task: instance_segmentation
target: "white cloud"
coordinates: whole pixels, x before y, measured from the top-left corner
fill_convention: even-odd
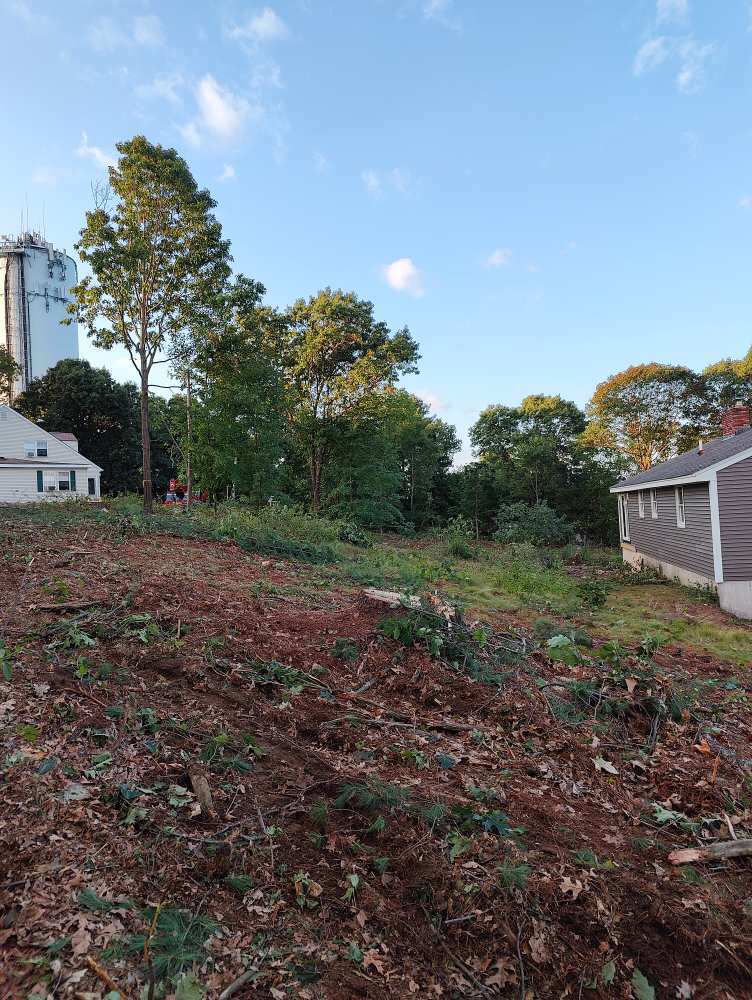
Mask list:
[[[90,159],[103,169],[110,166],[115,166],[117,162],[116,158],[106,153],[99,147],[90,145],[88,141],[88,137],[86,132],[82,132],[81,141],[76,151],[77,156]]]
[[[420,390],[415,392],[416,396],[429,407],[429,409],[436,413],[446,410],[448,405],[439,395],[427,390]]]
[[[699,92],[705,86],[705,63],[715,54],[715,45],[711,43],[699,43],[689,38],[679,44],[677,50],[680,61],[680,67],[676,79],[677,88],[683,93],[690,94]]]
[[[195,121],[190,121],[178,127],[178,130],[185,140],[190,144],[197,147],[201,144],[201,134]]]
[[[508,264],[512,256],[512,250],[508,248],[496,248],[485,260],[485,267],[490,268],[498,268]]]
[[[113,18],[104,16],[97,18],[89,24],[86,34],[89,45],[98,52],[110,52],[122,47],[129,47],[134,44],[142,46],[155,47],[164,43],[165,37],[160,18],[155,15],[143,15],[135,18],[131,31],[126,31]]]
[[[330,165],[328,158],[321,152],[316,149],[313,154],[313,159],[315,168],[318,173],[324,173],[329,169]]]
[[[185,83],[180,73],[170,75],[158,75],[148,84],[140,84],[135,89],[136,95],[141,98],[148,99],[161,99],[174,106],[182,105],[182,98],[179,92]]]
[[[229,29],[227,33],[232,38],[253,42],[257,44],[283,40],[289,36],[289,31],[285,23],[272,7],[266,6],[259,12],[250,16],[243,24],[236,25]]]
[[[225,181],[234,180],[236,177],[236,172],[234,166],[230,164],[225,164],[221,173],[218,178],[219,181]]]
[[[394,189],[401,193],[406,193],[411,183],[411,177],[410,172],[398,167],[394,167],[389,173],[389,180]]]
[[[90,46],[97,51],[102,52],[111,51],[123,45],[127,44],[128,40],[127,36],[111,17],[98,17],[87,28],[87,38]]]
[[[423,273],[408,256],[396,260],[383,268],[383,276],[388,285],[396,291],[405,293],[419,298],[424,294]]]
[[[366,189],[369,194],[375,197],[380,195],[382,190],[381,181],[377,172],[370,168],[361,171],[361,178]]]
[[[668,41],[665,37],[661,36],[650,39],[641,46],[636,55],[633,66],[634,75],[639,76],[656,68],[666,60],[670,52]]]
[[[689,10],[688,0],[657,0],[657,6],[656,15],[658,23],[669,22],[683,22],[687,17]]]
[[[454,0],[422,0],[421,10],[425,19],[435,21],[445,27],[454,30],[458,30],[460,26],[460,20],[453,15],[454,5]]]
[[[670,59],[679,65],[675,79],[677,88],[681,93],[690,94],[698,92],[704,88],[706,64],[716,52],[716,46],[712,43],[701,43],[690,37],[674,38],[659,36],[650,39],[641,46],[636,55],[633,67],[634,75],[639,76],[655,69]]]
[[[219,84],[211,74],[206,74],[199,82],[196,89],[196,99],[198,107],[200,124],[207,130],[223,140],[230,140],[238,136],[251,111],[251,106],[247,100]]]
[[[739,200],[739,206],[746,210],[752,210],[752,195],[744,195]]]
[[[155,15],[145,15],[137,17],[134,22],[133,36],[136,43],[140,45],[154,47],[162,45],[165,39],[161,22],[159,17]]]
[[[361,173],[361,179],[368,193],[377,198],[384,193],[384,188],[388,187],[402,194],[406,194],[412,185],[412,175],[407,169],[396,167],[386,171],[379,171],[372,168],[364,169]]]

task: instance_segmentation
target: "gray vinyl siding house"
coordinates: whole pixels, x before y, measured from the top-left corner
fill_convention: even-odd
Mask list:
[[[722,608],[740,617],[752,619],[752,427],[739,425],[739,410],[735,410],[736,425],[732,432],[622,481],[612,487],[611,492],[617,495],[621,546],[624,560],[635,567],[649,566],[684,584],[707,587],[717,591]]]

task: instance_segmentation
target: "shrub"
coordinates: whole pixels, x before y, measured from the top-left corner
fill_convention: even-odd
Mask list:
[[[536,545],[563,545],[572,539],[575,530],[573,525],[544,502],[530,506],[520,502],[500,506],[497,516],[497,530],[493,536],[495,540],[505,542],[529,542]]]

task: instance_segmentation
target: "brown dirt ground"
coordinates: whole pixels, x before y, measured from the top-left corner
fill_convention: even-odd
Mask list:
[[[41,530],[20,523],[0,528],[0,638],[12,652],[13,678],[0,682],[0,951],[0,997],[100,997],[108,993],[103,968],[125,997],[137,997],[145,979],[144,952],[122,955],[105,949],[149,928],[142,908],[160,904],[210,916],[220,927],[194,971],[214,999],[247,969],[258,974],[232,995],[242,997],[631,997],[635,967],[647,977],[659,997],[752,998],[752,859],[674,868],[666,859],[671,849],[730,836],[752,836],[749,671],[674,647],[657,652],[658,677],[646,678],[634,660],[635,683],[622,688],[623,718],[604,717],[601,705],[566,724],[556,716],[557,678],[592,676],[592,667],[567,668],[536,647],[499,689],[478,683],[417,647],[401,647],[378,632],[385,609],[354,590],[312,588],[310,567],[248,555],[231,545],[159,537],[115,539],[86,528]],[[420,816],[434,803],[503,814],[523,833],[507,836]],[[354,802],[337,807],[341,786],[375,780],[401,786],[410,803],[369,809]],[[198,762],[209,782],[216,815],[200,814],[193,799],[170,804],[170,786],[189,787],[188,767]],[[651,736],[644,705],[694,684],[700,699],[685,704]],[[292,666],[320,685],[292,690],[257,669],[260,660]],[[130,898],[136,907],[93,911],[78,898],[84,888],[111,902]],[[146,634],[113,634],[111,622],[148,613]],[[505,886],[498,866],[530,866],[525,884]],[[684,815],[698,827],[655,821],[655,803]],[[223,880],[238,873],[250,876],[253,887],[242,896]],[[351,640],[352,661],[332,655],[338,638]],[[207,761],[207,744],[222,733],[230,742]],[[459,836],[460,854],[450,859],[451,829]],[[248,733],[264,753],[258,757],[243,744]],[[87,601],[102,602],[91,609],[55,606]],[[350,875],[359,878],[354,898],[346,898]],[[470,795],[473,787],[487,790],[481,804]],[[613,983],[602,980],[613,961]]]

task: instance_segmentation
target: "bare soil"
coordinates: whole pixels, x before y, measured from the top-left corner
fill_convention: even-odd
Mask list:
[[[103,997],[116,986],[122,997],[137,997],[149,978],[148,954],[118,950],[118,944],[150,931],[144,909],[161,905],[212,918],[219,929],[192,967],[208,998],[217,998],[247,970],[254,974],[233,997],[641,997],[637,969],[660,997],[752,998],[752,861],[749,857],[676,869],[666,860],[671,849],[752,834],[750,671],[676,646],[655,653],[658,678],[645,679],[638,659],[617,719],[596,704],[579,719],[561,719],[562,677],[587,680],[589,667],[556,663],[508,611],[498,625],[529,640],[530,653],[499,687],[479,683],[418,645],[406,646],[384,637],[378,625],[389,611],[347,586],[325,589],[311,567],[245,554],[233,545],[163,537],[110,538],[86,527],[44,530],[18,522],[0,528],[0,634],[13,667],[0,685],[0,936],[2,997]],[[687,689],[698,694],[654,728],[644,706]],[[199,812],[187,770],[198,765],[211,788],[214,814]],[[383,789],[384,782],[400,795],[368,804],[342,795],[343,785]],[[296,669],[295,676],[266,669],[271,662]],[[226,880],[241,874],[251,882],[240,890]],[[92,910],[88,889],[106,904]]]

